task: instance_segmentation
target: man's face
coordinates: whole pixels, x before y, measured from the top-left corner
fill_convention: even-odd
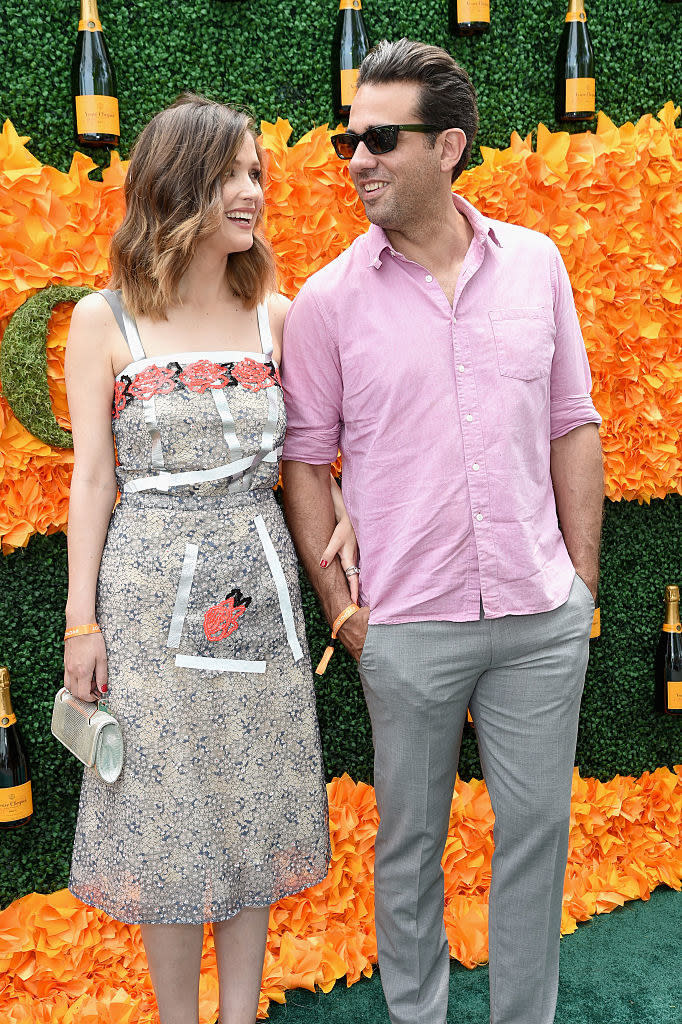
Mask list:
[[[430,219],[437,207],[442,184],[439,158],[436,150],[431,148],[425,134],[400,131],[396,148],[385,155],[372,155],[362,141],[349,163],[351,178],[364,205],[368,219],[385,230],[402,232],[417,229]],[[367,128],[389,124],[412,124],[422,122],[416,112],[420,87],[412,83],[397,82],[388,84],[366,84],[359,88],[353,101],[349,121],[348,129],[361,135]]]

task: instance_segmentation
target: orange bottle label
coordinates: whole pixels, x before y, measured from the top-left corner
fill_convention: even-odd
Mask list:
[[[566,113],[589,112],[595,111],[595,78],[575,78],[573,79],[566,79]]]
[[[678,633],[682,633],[682,623],[679,622],[674,624],[668,623],[664,623],[662,627],[662,632]]]
[[[77,130],[79,134],[103,133],[120,136],[118,101],[116,97],[97,95],[88,95],[75,97]]]
[[[565,19],[565,22],[574,22],[578,21],[584,23],[586,22],[586,14],[584,10],[578,12],[568,12]]]
[[[340,72],[341,96],[341,102],[342,106],[350,106],[354,98],[357,91],[357,81],[359,73],[359,69],[350,69],[346,70],[342,69]]]
[[[457,0],[457,17],[459,22],[490,22],[490,0]]]
[[[345,10],[349,9],[354,10],[362,10],[362,4],[361,0],[340,0],[339,6],[339,10]]]
[[[596,607],[594,612],[592,624],[590,634],[590,639],[599,637],[601,634],[600,611],[600,607]]]
[[[31,784],[28,782],[19,786],[6,788],[0,788],[0,821],[8,822],[20,820],[31,815],[33,810]]]
[[[682,710],[682,680],[669,680],[667,683],[667,702],[669,710]]]
[[[4,715],[0,720],[0,728],[8,728],[12,725],[16,723],[17,719],[13,712],[10,712],[9,715]]]

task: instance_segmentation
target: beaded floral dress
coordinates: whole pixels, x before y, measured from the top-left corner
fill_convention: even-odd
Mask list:
[[[329,859],[328,815],[310,660],[307,650],[294,549],[274,496],[286,420],[278,371],[275,367],[266,305],[257,308],[262,354],[241,352],[182,353],[147,359],[134,323],[115,292],[104,291],[131,350],[132,362],[116,377],[113,416],[120,501],[112,516],[102,557],[97,592],[97,614],[108,653],[109,707],[121,724],[125,747],[125,765],[117,782],[108,786],[86,769],[81,792],[69,887],[76,897],[126,923],[196,923],[229,918],[245,907],[263,906],[324,879]]]

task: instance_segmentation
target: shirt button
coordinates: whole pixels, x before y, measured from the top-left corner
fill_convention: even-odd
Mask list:
[[[480,468],[478,463],[473,463],[473,465],[472,467],[474,471],[478,471],[479,469]]]
[[[459,364],[458,367],[458,371],[460,372],[464,372],[465,368],[463,364]]]
[[[428,274],[427,274],[425,278],[426,282],[430,283],[434,280],[433,279],[432,275]]]
[[[471,422],[473,421],[473,417],[471,414],[467,414],[466,417],[465,416],[467,422]]]
[[[479,520],[479,522],[483,520],[483,516],[480,512],[478,513],[477,513],[475,517],[478,522]]]

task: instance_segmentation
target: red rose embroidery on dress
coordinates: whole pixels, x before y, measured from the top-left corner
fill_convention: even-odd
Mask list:
[[[251,391],[257,391],[263,388],[274,386],[274,382],[270,375],[269,368],[263,364],[247,357],[235,365],[232,370],[232,376],[247,389]]]
[[[226,595],[225,599],[207,610],[204,617],[204,631],[208,641],[218,641],[226,639],[239,628],[238,620],[243,614],[251,602],[251,597],[244,598],[240,590],[236,588]]]
[[[126,404],[126,382],[122,381],[115,381],[114,388],[112,410],[112,418],[118,419]]]
[[[133,397],[146,400],[160,394],[169,394],[175,389],[175,382],[172,370],[154,365],[150,365],[147,369],[136,375],[128,388],[128,393]]]
[[[179,379],[189,390],[199,393],[203,393],[208,389],[220,389],[226,386],[229,379],[226,369],[219,364],[206,360],[200,360],[189,365],[179,375]]]

